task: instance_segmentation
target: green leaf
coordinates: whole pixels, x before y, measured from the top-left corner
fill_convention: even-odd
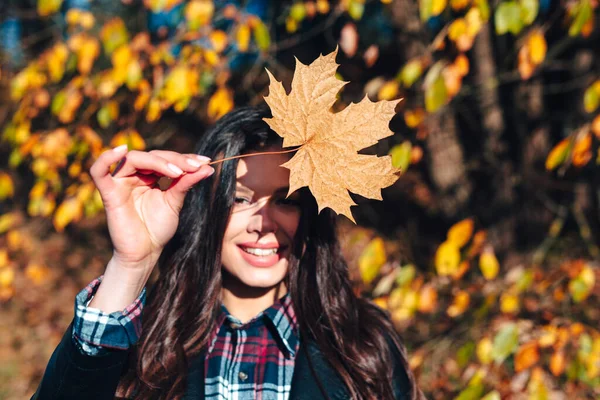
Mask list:
[[[97,114],[97,119],[99,124],[102,128],[106,128],[111,124],[112,120],[111,111],[110,113],[109,107],[105,105],[101,108],[100,109]]]
[[[363,281],[368,284],[378,275],[381,268],[385,263],[387,259],[383,240],[378,237],[371,240],[371,241],[364,250],[359,259],[359,268],[361,275]]]
[[[595,111],[600,105],[600,94],[595,89],[594,84],[585,91],[584,96],[584,107],[586,112],[591,113]]]
[[[483,400],[501,400],[501,396],[499,392],[496,390],[494,390],[490,392],[480,399]]]
[[[348,6],[348,13],[350,17],[357,21],[361,19],[364,13],[364,3],[359,1],[353,0],[351,0],[349,5]]]
[[[508,1],[500,4],[496,10],[494,20],[497,35],[501,35],[510,32],[516,35],[523,29],[523,22],[521,18],[521,8],[519,4],[514,1]]]
[[[432,84],[427,86],[425,92],[425,105],[426,111],[431,113],[437,111],[441,107],[446,104],[448,99],[448,95],[444,80],[442,75],[440,74],[433,82]]]
[[[573,37],[578,35],[581,33],[583,26],[587,23],[590,18],[593,18],[593,10],[589,0],[582,0],[576,7],[574,19],[569,29],[568,34]]]
[[[456,354],[456,360],[459,366],[462,368],[466,367],[475,352],[476,346],[473,341],[469,341],[459,348]]]
[[[52,114],[57,115],[58,115],[63,107],[66,103],[67,97],[65,91],[61,91],[56,94],[52,100],[51,106],[51,110]]]
[[[492,356],[496,363],[500,364],[508,357],[515,352],[518,346],[519,333],[516,324],[512,323],[506,323],[494,338],[492,352]]]
[[[413,280],[416,274],[416,268],[411,264],[407,264],[401,268],[396,278],[396,283],[400,286],[404,286],[410,284]]]
[[[419,3],[419,8],[421,21],[425,22],[431,18],[433,10],[433,0],[420,0]]]
[[[479,10],[483,21],[486,22],[489,20],[490,14],[490,9],[489,5],[488,0],[475,0],[474,4]]]
[[[422,64],[420,60],[411,60],[403,67],[398,75],[397,79],[401,82],[404,87],[409,88],[419,79],[423,72]]]
[[[15,148],[11,153],[9,157],[9,164],[10,168],[15,169],[22,163],[23,159],[23,158],[18,148]]]
[[[412,146],[409,141],[405,141],[402,143],[391,148],[388,154],[392,156],[392,164],[395,168],[399,168],[402,172],[406,171],[410,163]]]
[[[533,23],[537,16],[539,11],[539,0],[520,0],[521,12],[521,20],[525,25],[529,25]]]
[[[254,27],[253,33],[255,41],[258,47],[262,51],[267,51],[269,48],[271,43],[271,39],[269,31],[266,25],[261,21]]]
[[[299,2],[295,2],[290,9],[290,17],[296,21],[299,22],[303,21],[306,16],[306,8],[304,4],[305,3]]]

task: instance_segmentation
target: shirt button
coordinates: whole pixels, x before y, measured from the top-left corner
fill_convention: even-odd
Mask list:
[[[230,325],[231,328],[234,329],[238,329],[242,326],[240,324],[233,322],[231,322]]]
[[[247,374],[243,372],[239,372],[238,376],[241,381],[246,381],[248,377],[248,375]]]

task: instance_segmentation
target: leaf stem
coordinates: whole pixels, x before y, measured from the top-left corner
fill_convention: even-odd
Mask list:
[[[226,161],[234,159],[239,159],[247,157],[262,155],[272,155],[290,153],[298,150],[299,148],[300,147],[288,150],[277,151],[252,153],[235,156],[225,158],[212,161],[207,165],[212,165]]]

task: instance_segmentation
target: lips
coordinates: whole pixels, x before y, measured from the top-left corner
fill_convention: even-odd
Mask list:
[[[262,244],[256,243],[245,243],[237,245],[244,260],[254,267],[267,268],[274,265],[282,258],[281,254],[288,246],[281,246],[276,243],[266,243]]]

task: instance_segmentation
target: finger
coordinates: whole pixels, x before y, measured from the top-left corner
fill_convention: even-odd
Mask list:
[[[169,191],[177,203],[180,204],[182,203],[184,198],[187,193],[194,185],[203,180],[208,178],[214,174],[214,168],[208,165],[203,165],[197,172],[184,175],[176,181],[174,183],[169,189]]]
[[[101,193],[109,191],[114,188],[114,182],[110,173],[110,166],[122,159],[127,153],[127,145],[123,145],[103,152],[96,160],[90,168],[90,175],[99,191]]]
[[[182,175],[184,172],[181,168],[158,155],[134,150],[129,152],[125,158],[125,161],[119,170],[114,174],[114,178],[127,177],[135,174],[140,170],[148,170],[152,171],[156,174],[167,176],[172,178],[176,178]]]
[[[196,172],[201,166],[207,164],[212,160],[208,157],[202,156],[194,154],[184,154],[173,151],[165,150],[153,150],[148,153],[157,155],[164,158],[184,171],[188,173]]]

